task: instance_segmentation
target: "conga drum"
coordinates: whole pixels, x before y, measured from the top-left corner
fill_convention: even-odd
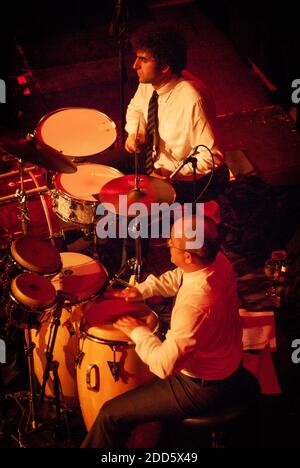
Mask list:
[[[54,290],[63,290],[75,298],[66,302],[62,311],[58,330],[54,347],[53,358],[59,363],[58,372],[61,385],[61,391],[63,400],[68,406],[73,407],[78,406],[78,400],[76,378],[76,365],[75,361],[78,344],[79,334],[79,327],[81,315],[80,306],[86,302],[91,300],[99,295],[106,286],[107,278],[107,273],[101,263],[86,255],[70,252],[62,252],[61,257],[63,266],[59,274],[52,278],[52,286]],[[51,316],[44,320],[36,333],[33,333],[32,339],[36,346],[34,350],[34,368],[37,379],[41,384],[46,364],[46,355],[45,353],[51,331]],[[53,380],[49,379],[46,386],[46,396],[54,396],[54,385]]]
[[[79,342],[79,347],[77,371],[77,382],[80,406],[87,430],[90,429],[100,409],[105,402],[123,393],[153,380],[157,378],[150,371],[147,365],[143,363],[135,351],[135,346],[127,335],[113,327],[113,323],[120,315],[131,315],[144,321],[154,333],[159,329],[157,316],[143,303],[128,302],[122,299],[111,299],[109,300],[99,300],[89,304],[85,308],[81,325],[81,334]]]

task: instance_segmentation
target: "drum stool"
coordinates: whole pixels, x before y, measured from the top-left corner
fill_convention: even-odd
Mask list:
[[[210,435],[210,444],[211,448],[226,448],[226,436],[229,436],[229,432],[235,428],[242,429],[242,423],[253,426],[250,428],[255,430],[258,412],[258,398],[256,397],[253,401],[242,404],[238,404],[235,406],[226,407],[216,410],[208,412],[202,415],[184,419],[181,421],[181,425],[185,430],[185,435],[189,434],[196,431],[209,431]]]

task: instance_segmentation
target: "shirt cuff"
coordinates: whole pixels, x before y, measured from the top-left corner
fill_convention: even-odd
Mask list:
[[[135,286],[142,295],[143,297],[143,299],[147,299],[153,296],[153,293],[151,285],[147,284],[146,280],[145,282],[135,285]]]
[[[152,336],[152,332],[151,332],[148,327],[142,325],[137,327],[131,332],[130,337],[132,340],[133,341],[136,343],[141,340],[142,340],[151,334]]]

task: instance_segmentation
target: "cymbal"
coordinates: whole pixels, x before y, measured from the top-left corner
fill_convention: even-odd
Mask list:
[[[162,203],[164,202],[170,205],[175,201],[175,191],[170,183],[152,176],[143,175],[139,175],[140,180],[139,185],[139,190],[135,190],[135,175],[126,175],[112,180],[105,184],[102,188],[99,194],[99,199],[101,203],[110,203],[114,206],[116,213],[120,214],[119,199],[119,195],[127,195],[127,203],[128,209],[134,202],[142,202],[150,211],[152,203]]]
[[[48,146],[44,143],[38,142],[24,138],[12,139],[14,138],[1,138],[0,146],[6,151],[17,158],[46,169],[61,173],[73,173],[77,171],[77,167],[69,158]]]

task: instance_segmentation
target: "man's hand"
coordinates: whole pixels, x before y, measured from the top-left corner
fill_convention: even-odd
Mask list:
[[[111,289],[104,293],[104,298],[108,299],[113,298],[122,298],[126,300],[127,301],[139,302],[143,301],[143,297],[142,295],[136,287],[130,287],[132,288],[127,288],[123,290],[117,290]]]
[[[137,152],[137,153],[141,152],[142,149],[145,144],[145,135],[141,134],[138,135],[134,134],[130,134],[127,138],[125,144],[125,148],[129,153],[133,153]]]
[[[150,175],[150,176],[158,178],[158,179],[167,180],[167,177],[163,176],[160,175],[157,171],[153,170]]]
[[[127,315],[123,316],[115,322],[114,322],[113,326],[117,329],[121,331],[130,337],[131,332],[136,328],[142,325],[145,326],[145,322],[143,322],[132,317]]]

